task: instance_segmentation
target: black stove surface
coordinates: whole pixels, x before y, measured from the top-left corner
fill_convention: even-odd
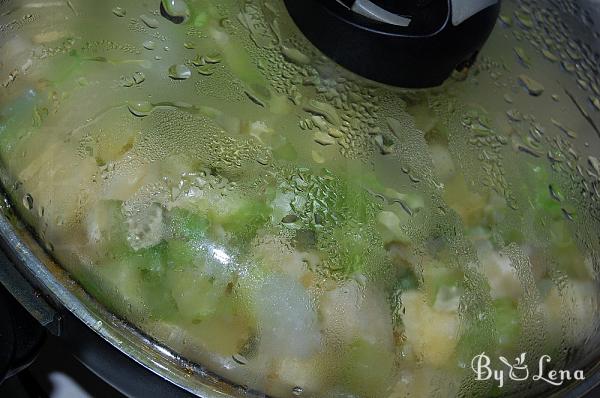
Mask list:
[[[89,370],[70,354],[62,341],[50,335],[45,343],[39,355],[33,364],[26,370],[6,380],[0,387],[0,398],[118,398],[124,398],[124,396]]]

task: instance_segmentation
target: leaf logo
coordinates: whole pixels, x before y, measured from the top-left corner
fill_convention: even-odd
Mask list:
[[[508,367],[509,371],[509,378],[514,381],[522,381],[527,380],[529,376],[529,371],[528,366],[529,365],[525,364],[526,358],[526,353],[522,353],[521,355],[515,358],[515,363],[511,364],[504,356],[500,356],[499,359],[502,363]]]

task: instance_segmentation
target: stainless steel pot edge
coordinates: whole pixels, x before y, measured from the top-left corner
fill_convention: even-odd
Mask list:
[[[44,263],[40,258],[48,257],[32,237],[26,244],[16,228],[4,214],[0,214],[0,236],[4,247],[10,251],[11,259],[23,274],[39,289],[57,303],[76,317],[119,351],[148,370],[190,393],[206,398],[241,398],[256,397],[257,395],[246,392],[241,388],[236,388],[212,375],[197,365],[183,359],[166,347],[152,340],[130,325],[110,314],[97,303],[74,281],[63,271],[56,266],[56,272],[64,273],[61,277],[70,282],[67,288]],[[38,249],[35,254],[32,249]],[[48,262],[53,261],[47,258]]]
[[[600,363],[598,363],[593,366],[586,372],[588,376],[587,376],[585,380],[575,384],[567,386],[566,388],[551,395],[550,398],[570,398],[593,397],[592,392],[596,387],[600,386]]]

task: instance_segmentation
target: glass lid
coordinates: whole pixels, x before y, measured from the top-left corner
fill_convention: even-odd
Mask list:
[[[599,354],[600,102],[598,4],[564,0],[506,1],[490,39],[471,68],[455,73],[443,86],[422,91],[395,88],[361,78],[326,58],[301,34],[281,0],[26,1],[0,1],[0,174],[5,193],[46,250],[99,304],[169,349],[237,386],[273,397],[349,397],[526,396],[551,392],[590,376]]]

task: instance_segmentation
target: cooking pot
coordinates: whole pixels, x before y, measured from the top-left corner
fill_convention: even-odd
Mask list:
[[[406,79],[385,78],[394,68],[364,70],[346,54],[336,63],[330,39],[322,43],[292,1],[216,1],[96,2],[89,0],[32,3],[0,1],[0,179],[2,186],[0,281],[13,298],[2,296],[13,326],[0,331],[10,350],[0,355],[0,378],[15,373],[31,361],[43,337],[33,324],[63,338],[86,365],[129,396],[275,397],[532,396],[585,396],[598,384],[599,266],[600,85],[598,55],[600,3],[593,1],[505,1],[489,40],[468,40],[469,63],[454,57],[425,87],[449,77],[441,86],[422,90],[388,86]],[[29,338],[15,330],[31,330]]]

